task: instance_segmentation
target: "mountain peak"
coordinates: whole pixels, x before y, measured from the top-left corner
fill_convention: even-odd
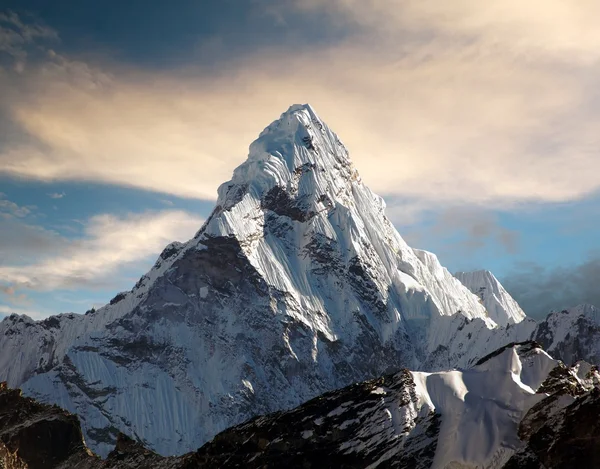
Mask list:
[[[600,318],[600,309],[594,305],[586,303],[583,303],[568,309],[569,313],[573,314],[584,315],[588,316],[595,319]]]
[[[352,166],[347,150],[336,135],[319,117],[309,104],[292,106],[262,131],[258,138],[250,146],[248,158],[234,172],[232,179],[219,187],[219,203],[226,206],[233,193],[235,199],[239,198],[240,192],[253,192],[258,198],[277,185],[289,192],[299,191],[306,192],[311,191],[315,193],[330,189],[338,191],[341,182],[354,178],[358,179],[358,175]],[[314,183],[304,189],[298,185],[304,174],[313,172]]]
[[[293,407],[318,394],[404,367],[420,368],[427,362],[436,370],[455,357],[467,363],[480,348],[470,339],[496,327],[477,298],[442,266],[435,255],[410,249],[384,213],[384,201],[362,183],[337,135],[306,105],[295,105],[267,127],[251,145],[248,158],[234,172],[231,180],[221,186],[213,213],[189,243],[169,245],[152,268],[129,293],[117,296],[108,306],[84,317],[19,328],[7,321],[0,323],[0,377],[45,401],[60,402],[84,415],[86,438],[100,454],[107,455],[117,439],[117,430],[138,436],[162,454],[179,454],[197,447],[223,429],[255,415]],[[154,410],[150,421],[138,411],[140,405]],[[456,347],[445,346],[456,336]]]
[[[309,104],[292,106],[277,119],[267,126],[250,146],[247,160],[235,169],[231,180],[221,185],[218,190],[217,206],[214,214],[220,219],[206,226],[207,235],[238,235],[248,231],[239,223],[248,224],[243,220],[253,219],[266,210],[303,222],[312,219],[316,213],[327,212],[337,206],[349,206],[355,197],[356,186],[360,186],[360,190],[378,211],[383,211],[384,202],[363,185],[357,172],[351,163],[348,152],[338,137],[321,119]]]
[[[499,325],[503,325],[518,323],[525,319],[526,315],[518,304],[504,288],[497,278],[489,270],[479,270],[470,272],[459,272],[455,273],[455,277],[459,279],[469,290],[479,297],[481,302],[484,306],[493,320]]]

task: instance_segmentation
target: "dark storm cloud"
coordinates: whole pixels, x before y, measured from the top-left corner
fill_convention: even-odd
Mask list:
[[[584,263],[574,266],[567,266],[547,269],[537,264],[524,264],[517,270],[502,280],[504,286],[528,315],[537,318],[543,318],[552,310],[560,310],[584,303],[600,306],[600,255],[595,255]]]

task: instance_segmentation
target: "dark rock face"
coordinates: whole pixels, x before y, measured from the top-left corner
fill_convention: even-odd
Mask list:
[[[574,468],[591,469],[600,467],[600,394],[600,390],[596,388],[547,420],[529,435],[523,434],[522,437],[529,437],[526,447],[513,456],[506,465],[504,469],[569,469]]]
[[[32,399],[22,397],[19,390],[8,389],[3,382],[0,386],[0,467],[7,469],[47,469],[57,467],[75,454],[86,453],[81,430],[77,417],[64,411],[58,407],[39,404]]]
[[[284,467],[321,468],[326,463],[327,467],[348,468],[363,468],[378,462],[378,467],[403,468],[427,468],[431,466],[437,445],[437,436],[441,419],[438,414],[432,413],[424,417],[416,417],[414,410],[417,399],[412,378],[408,370],[325,394],[289,412],[280,412],[257,418],[223,432],[197,452],[196,457],[200,467]],[[395,427],[386,414],[394,413],[402,424],[402,428]],[[411,435],[411,431],[417,424],[426,430],[415,436]]]
[[[321,468],[326,461],[328,467],[351,468],[362,468],[377,462],[379,467],[425,469],[431,466],[437,445],[440,416],[434,413],[417,416],[415,409],[417,399],[414,382],[408,370],[325,394],[291,411],[280,412],[257,418],[223,432],[196,452],[178,457],[165,458],[145,448],[139,443],[121,434],[118,437],[115,449],[103,460],[94,455],[85,447],[80,426],[76,417],[57,407],[40,404],[29,398],[22,397],[20,391],[3,388],[0,392],[0,466],[4,469],[138,469],[249,468],[279,467],[300,468]],[[411,431],[418,425],[424,430],[412,435]],[[395,417],[392,421],[390,411]]]
[[[475,365],[476,366],[480,365],[499,355],[504,352],[504,351],[517,345],[524,346],[520,349],[522,353],[526,353],[536,348],[540,348],[540,346],[537,342],[530,340],[532,341],[516,342],[512,342],[483,357],[476,362]]]
[[[293,220],[301,222],[305,222],[312,218],[315,214],[314,212],[309,210],[307,200],[302,200],[301,196],[298,200],[291,197],[285,190],[278,186],[275,186],[268,192],[262,201],[262,208],[265,210],[269,210],[281,216],[286,216]]]
[[[6,469],[172,469],[198,467],[187,465],[192,456],[180,458],[164,458],[146,449],[138,443],[120,434],[115,448],[105,461],[101,459],[89,451],[85,445],[79,421],[75,415],[69,413],[58,407],[38,403],[32,399],[23,397],[20,390],[8,389],[5,383],[0,383],[0,468]]]

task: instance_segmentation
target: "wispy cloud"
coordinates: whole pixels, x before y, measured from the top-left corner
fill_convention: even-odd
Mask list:
[[[0,285],[0,291],[8,301],[10,303],[13,305],[32,305],[33,303],[29,297],[26,294],[17,292],[14,287],[10,286],[6,287]]]
[[[33,262],[0,266],[0,284],[14,292],[23,289],[39,290],[66,289],[85,287],[92,288],[98,284],[110,284],[112,277],[126,267],[143,260],[147,261],[149,256],[156,256],[164,246],[175,239],[188,240],[201,225],[202,219],[183,211],[171,210],[138,214],[131,214],[121,217],[106,214],[92,217],[86,225],[84,237],[80,239],[67,239],[49,235],[47,245],[53,247],[44,253],[40,252]],[[40,236],[49,234],[37,231]]]
[[[24,22],[15,12],[9,11],[4,13],[0,11],[0,51],[12,57],[14,61],[13,65],[16,72],[19,73],[23,72],[28,54],[28,48],[40,40],[50,40],[54,42],[58,41],[58,33],[51,28],[36,22],[32,23]]]
[[[64,197],[65,197],[66,193],[64,192],[59,192],[61,193],[56,192],[54,193],[49,193],[48,196],[53,199],[60,199]]]
[[[504,249],[508,254],[514,254],[518,251],[519,233],[502,226],[499,222],[498,217],[493,214],[480,210],[469,208],[453,208],[444,211],[436,223],[434,230],[436,236],[443,237],[444,233],[459,233],[459,239],[456,244],[468,252],[482,248],[489,242],[495,243]]]
[[[3,220],[0,229],[0,265],[6,266],[13,265],[22,265],[31,263],[38,259],[45,257],[52,254],[57,255],[64,249],[67,240],[61,236],[56,232],[28,222],[22,218],[10,217]]]
[[[600,33],[593,23],[600,7],[594,2],[538,1],[440,2],[332,0],[287,1],[277,4],[263,1],[266,11],[284,21],[300,9],[344,32],[327,46],[290,51],[274,47],[261,49],[244,59],[222,62],[219,72],[211,75],[192,67],[177,71],[149,72],[120,64],[83,63],[55,52],[18,80],[0,76],[0,84],[12,91],[4,107],[31,140],[7,145],[0,152],[0,172],[40,180],[90,180],[137,187],[185,197],[213,199],[218,185],[229,178],[234,167],[246,158],[248,142],[293,102],[310,102],[346,143],[364,180],[381,195],[418,198],[423,207],[464,204],[492,207],[516,206],[522,202],[575,200],[599,189],[600,107],[596,83],[600,72],[597,58]]]
[[[27,206],[21,206],[5,198],[5,194],[0,193],[0,218],[10,218],[15,217],[22,218],[26,217],[31,214],[36,207],[31,205]]]

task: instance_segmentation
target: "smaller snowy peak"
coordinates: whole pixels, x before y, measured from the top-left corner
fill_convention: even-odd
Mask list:
[[[559,311],[551,312],[544,321],[539,322],[532,336],[537,341],[551,354],[560,357],[566,364],[573,364],[581,359],[595,364],[600,363],[600,311],[597,307],[587,304],[582,304],[575,307]]]
[[[489,314],[491,319],[501,326],[518,323],[524,320],[526,315],[519,305],[510,295],[494,275],[490,271],[484,270],[470,272],[456,272],[455,277],[472,292],[477,295]]]
[[[590,304],[581,304],[576,306],[558,311],[551,311],[545,321],[556,324],[568,325],[584,317],[587,320],[600,325],[600,309]]]
[[[581,304],[574,307],[566,309],[566,312],[571,315],[584,316],[590,319],[599,324],[600,324],[600,309],[593,305],[589,304]]]

